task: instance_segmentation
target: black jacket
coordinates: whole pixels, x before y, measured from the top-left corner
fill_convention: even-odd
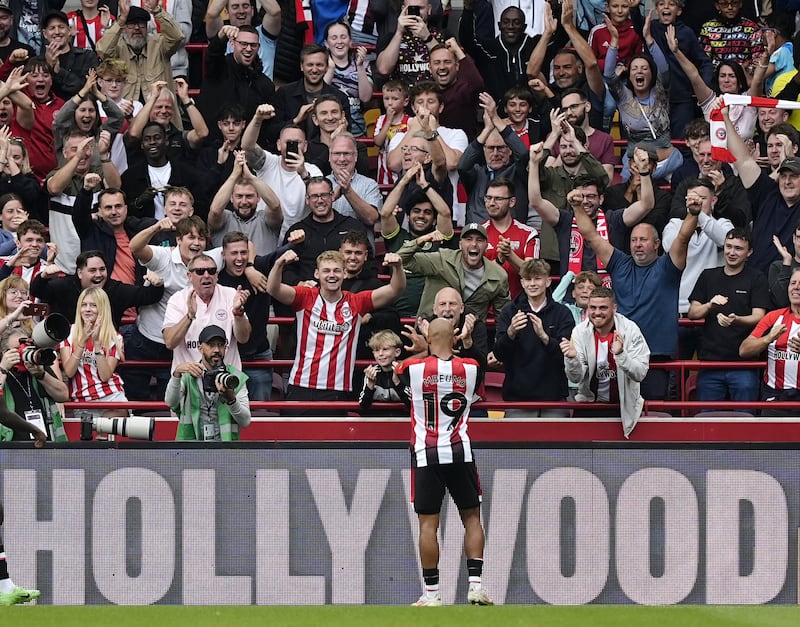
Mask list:
[[[129,215],[142,218],[153,218],[155,213],[155,205],[152,194],[145,194],[151,187],[148,171],[147,162],[139,162],[131,165],[122,176],[122,190],[126,193]],[[172,186],[180,186],[188,188],[194,197],[194,213],[203,219],[207,219],[210,201],[210,193],[205,178],[194,168],[179,161],[170,161],[172,168],[168,184]]]
[[[507,330],[514,315],[520,310],[526,313],[533,313],[524,291],[513,301],[504,307],[497,322],[494,354],[505,365],[505,377],[502,391],[504,401],[557,401],[566,399],[568,392],[563,356],[560,346],[561,338],[569,338],[574,327],[574,319],[569,309],[549,298],[544,308],[538,314],[550,339],[546,345],[537,337],[531,322],[512,339],[507,335]]]
[[[112,275],[115,265],[117,250],[117,241],[113,231],[102,219],[94,220],[92,216],[92,193],[81,188],[77,195],[73,207],[72,222],[81,241],[81,251],[96,250],[103,252],[106,261],[108,275]],[[128,217],[125,221],[123,227],[128,237],[132,239],[137,233],[157,222],[154,218],[144,218]],[[137,274],[141,278],[144,274],[144,267],[137,263]]]
[[[275,99],[275,88],[271,80],[263,73],[260,59],[256,59],[252,66],[244,66],[235,61],[232,54],[225,54],[227,41],[215,36],[210,39],[207,52],[205,69],[206,73],[198,101],[198,108],[209,125],[209,139],[214,140],[221,137],[217,125],[212,123],[216,119],[222,105],[238,103],[245,109],[246,120],[251,120],[259,104],[272,104]]]
[[[78,299],[83,289],[76,275],[69,275],[62,277],[44,277],[40,274],[33,279],[30,288],[31,294],[49,304],[51,313],[59,313],[65,316],[70,322],[74,324]],[[157,303],[163,296],[164,290],[163,286],[136,286],[127,284],[108,278],[103,288],[109,298],[114,326],[119,330],[124,312],[131,306],[137,307]]]

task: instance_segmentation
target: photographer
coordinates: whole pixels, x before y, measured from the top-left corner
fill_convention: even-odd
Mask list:
[[[19,347],[29,341],[30,337],[23,327],[13,327],[0,334],[0,385],[3,397],[3,405],[46,433],[50,441],[67,441],[61,415],[55,403],[69,401],[69,394],[66,384],[63,382],[57,360],[46,368],[29,360],[33,345],[29,345],[23,352],[25,360],[20,353]],[[28,432],[0,426],[0,441],[19,440],[27,441],[31,438]]]
[[[239,429],[248,426],[251,420],[247,388],[245,384],[247,377],[238,370],[223,363],[228,341],[224,330],[215,324],[204,328],[199,335],[199,351],[202,358],[200,362],[183,362],[176,367],[167,387],[165,402],[179,416],[179,424],[175,440],[224,441],[239,441]]]

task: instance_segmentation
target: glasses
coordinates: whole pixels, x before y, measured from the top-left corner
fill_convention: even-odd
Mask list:
[[[327,192],[325,193],[308,194],[307,197],[309,200],[314,201],[325,199],[330,197],[332,194],[331,192]]]
[[[243,48],[247,48],[254,49],[258,48],[260,44],[260,42],[241,42],[237,40],[236,39],[236,43]]]
[[[133,23],[126,23],[125,26],[131,30],[136,29],[146,30],[147,28],[147,22],[137,22]]]
[[[188,271],[191,272],[198,276],[202,276],[206,274],[213,276],[217,274],[217,267],[202,267],[200,268],[193,268]]]
[[[583,103],[576,103],[571,105],[563,106],[562,105],[561,110],[574,111],[581,108],[585,106],[586,102],[581,102]]]
[[[507,201],[514,197],[512,196],[502,196],[484,195],[484,202],[487,204],[495,202]]]
[[[721,1],[717,2],[718,6],[725,8],[726,7],[730,8],[731,7],[735,7],[740,5],[741,4],[741,0],[730,0],[726,1]]]
[[[485,144],[484,149],[489,152],[500,152],[507,148],[507,146],[505,145],[486,145]]]
[[[420,148],[416,146],[401,146],[401,152],[406,153],[410,152],[414,152],[429,153],[429,151],[422,148]]]
[[[354,153],[350,151],[344,151],[342,152],[334,152],[330,153],[332,157],[340,157],[338,158],[352,156]]]
[[[7,291],[7,294],[13,297],[20,297],[27,298],[29,295],[29,291],[25,290],[21,290],[16,288],[12,288]]]
[[[595,200],[599,199],[599,195],[597,194],[588,194],[584,193],[583,195],[583,199],[586,200]]]

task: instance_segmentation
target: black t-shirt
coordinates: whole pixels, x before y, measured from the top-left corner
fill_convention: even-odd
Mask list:
[[[732,361],[739,360],[739,345],[751,332],[753,328],[736,325],[721,327],[717,321],[717,313],[744,315],[750,315],[753,308],[762,308],[768,311],[772,307],[766,277],[760,272],[747,266],[737,275],[726,275],[723,267],[706,269],[700,275],[690,295],[689,300],[705,304],[718,294],[728,298],[727,304],[721,307],[714,307],[705,320],[702,347],[698,354],[700,360],[719,360]]]

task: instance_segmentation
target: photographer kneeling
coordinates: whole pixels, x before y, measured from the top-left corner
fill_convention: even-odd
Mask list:
[[[239,439],[239,429],[250,425],[251,416],[245,375],[223,361],[228,341],[224,330],[215,324],[204,328],[199,335],[199,350],[202,357],[201,362],[184,362],[176,367],[167,387],[165,402],[180,417],[176,440],[224,441],[235,441]]]
[[[0,385],[2,392],[0,403],[46,433],[49,441],[67,441],[63,425],[62,416],[56,403],[69,401],[69,391],[62,378],[55,352],[51,349],[36,348],[29,342],[30,337],[23,327],[12,327],[0,334]],[[30,433],[0,426],[0,441],[19,440],[31,440]],[[41,361],[43,356],[45,362],[54,359],[47,367],[34,363],[30,360]],[[52,354],[44,355],[48,351]]]

